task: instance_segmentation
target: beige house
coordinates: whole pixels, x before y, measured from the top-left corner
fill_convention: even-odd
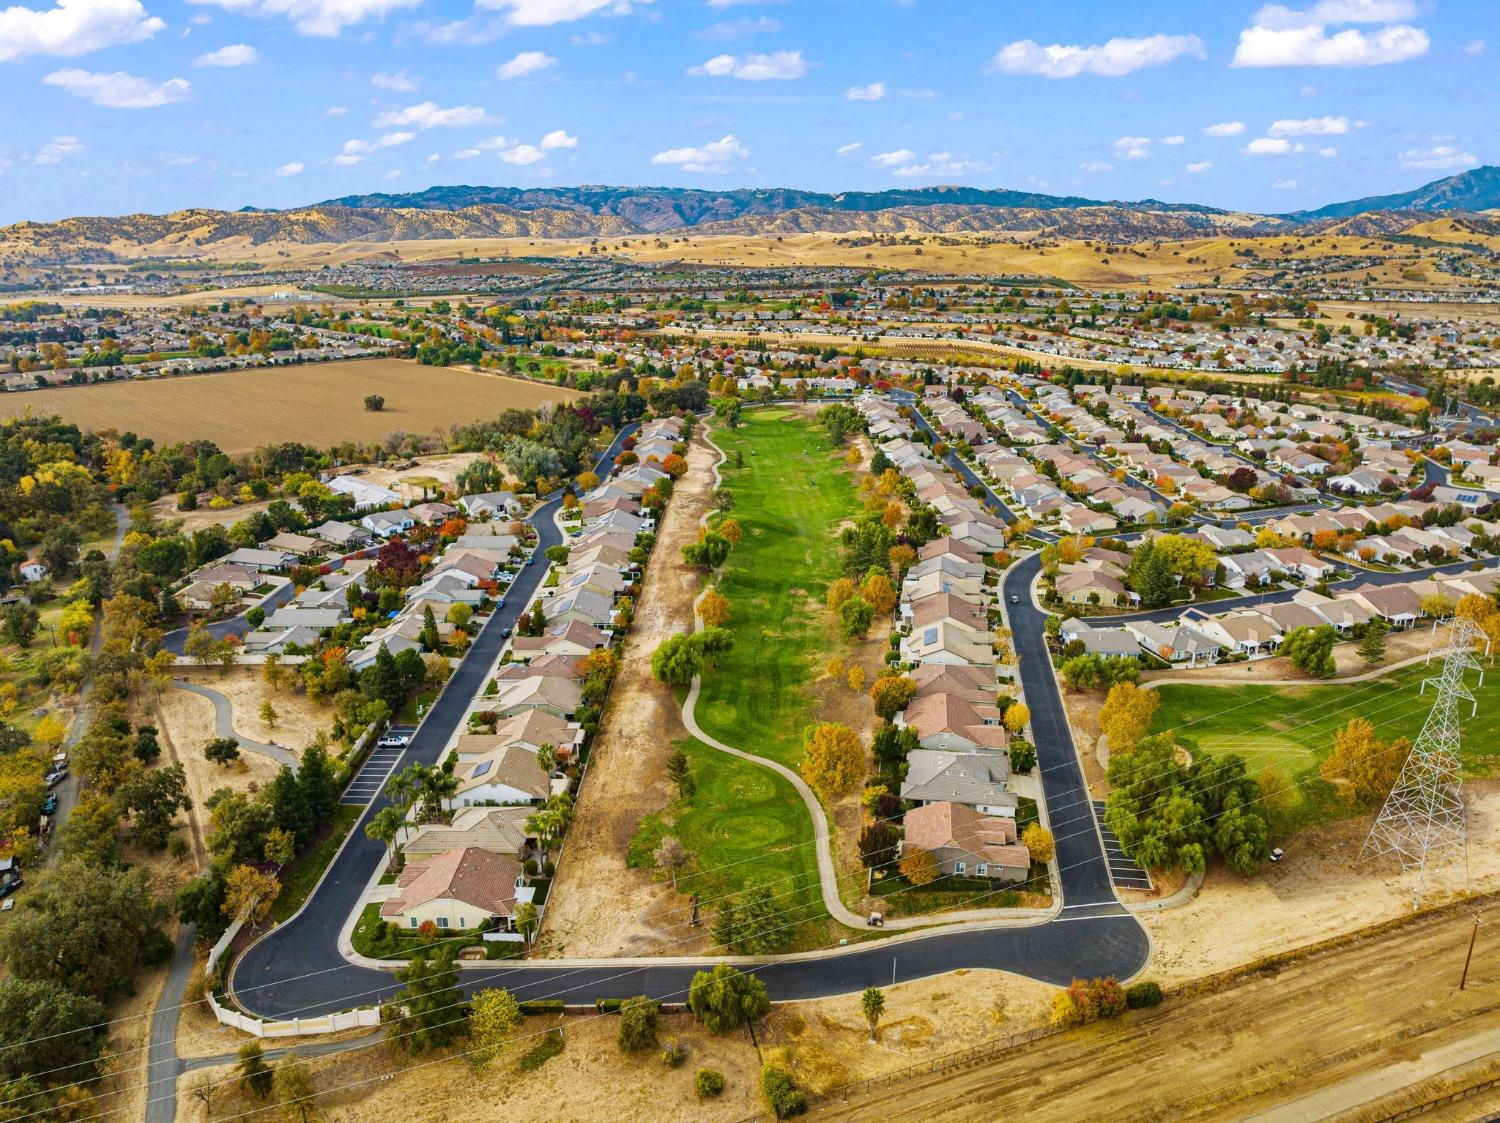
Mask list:
[[[474,847],[450,850],[407,863],[398,880],[396,893],[380,904],[381,919],[396,922],[404,928],[418,929],[429,920],[439,929],[473,929],[490,920],[509,929],[518,899],[529,899],[530,890],[525,886],[522,868],[515,858]]]
[[[984,815],[973,808],[953,802],[936,802],[914,808],[904,816],[905,838],[901,844],[902,857],[915,850],[924,850],[932,854],[941,875],[1021,882],[1027,880],[1030,864],[1029,850],[1017,841],[1017,826],[1013,818]]]

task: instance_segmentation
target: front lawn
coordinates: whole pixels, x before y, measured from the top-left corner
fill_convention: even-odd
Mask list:
[[[1297,797],[1288,826],[1300,827],[1349,814],[1335,796],[1333,788],[1318,777],[1318,766],[1331,750],[1335,731],[1356,716],[1370,720],[1380,740],[1416,739],[1434,700],[1434,692],[1418,693],[1421,680],[1441,671],[1437,656],[1430,666],[1414,665],[1362,683],[1296,686],[1162,684],[1153,732],[1170,732],[1178,742],[1194,752],[1237,753],[1246,759],[1252,774],[1269,765],[1279,768],[1296,786]],[[1484,778],[1500,771],[1500,677],[1491,672],[1482,687],[1476,687],[1471,673],[1469,685],[1478,703],[1478,714],[1462,726],[1462,756],[1466,776]]]

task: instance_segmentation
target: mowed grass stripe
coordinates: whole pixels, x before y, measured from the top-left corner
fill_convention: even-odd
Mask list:
[[[1335,732],[1356,716],[1370,720],[1378,737],[1387,742],[1403,736],[1415,741],[1436,698],[1432,690],[1419,694],[1421,680],[1439,673],[1438,658],[1430,666],[1414,665],[1364,683],[1274,687],[1254,685],[1211,686],[1176,683],[1159,686],[1161,701],[1152,729],[1171,732],[1175,739],[1192,750],[1217,754],[1236,753],[1245,758],[1252,773],[1268,765],[1277,767],[1298,785],[1299,800],[1291,814],[1291,826],[1304,826],[1349,814],[1330,786],[1318,778],[1318,767],[1331,750]],[[1500,679],[1488,671],[1482,688],[1471,673],[1467,682],[1478,703],[1478,714],[1462,725],[1462,755],[1466,776],[1478,778],[1500,774]]]
[[[715,440],[729,457],[720,474],[736,500],[732,513],[744,531],[743,541],[731,552],[719,585],[731,603],[734,647],[722,664],[705,675],[696,715],[706,731],[731,745],[795,768],[802,758],[802,729],[817,718],[808,687],[832,655],[843,647],[821,606],[828,585],[841,574],[836,526],[858,513],[861,504],[854,476],[843,466],[841,453],[828,447],[824,433],[789,409],[747,411],[745,423],[737,430],[716,429]],[[744,468],[733,467],[736,452],[744,456]]]

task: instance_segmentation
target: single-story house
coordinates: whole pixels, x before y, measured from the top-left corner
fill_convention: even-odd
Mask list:
[[[1014,818],[987,816],[965,805],[951,802],[934,802],[910,810],[904,818],[905,836],[901,844],[902,856],[919,849],[932,854],[941,875],[1021,882],[1027,879],[1031,861],[1028,849],[1018,841]]]
[[[474,929],[488,922],[508,930],[512,925],[517,902],[526,886],[523,868],[514,857],[475,847],[464,847],[407,862],[398,879],[396,892],[380,904],[381,918],[415,930],[430,920],[439,929]]]

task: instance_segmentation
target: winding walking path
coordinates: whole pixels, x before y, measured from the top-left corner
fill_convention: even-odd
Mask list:
[[[259,742],[245,737],[234,730],[232,704],[224,694],[209,687],[179,679],[173,679],[174,688],[208,699],[214,706],[216,734],[220,737],[236,739],[242,749],[267,757],[285,766],[295,769],[299,763],[296,755],[283,746]]]

